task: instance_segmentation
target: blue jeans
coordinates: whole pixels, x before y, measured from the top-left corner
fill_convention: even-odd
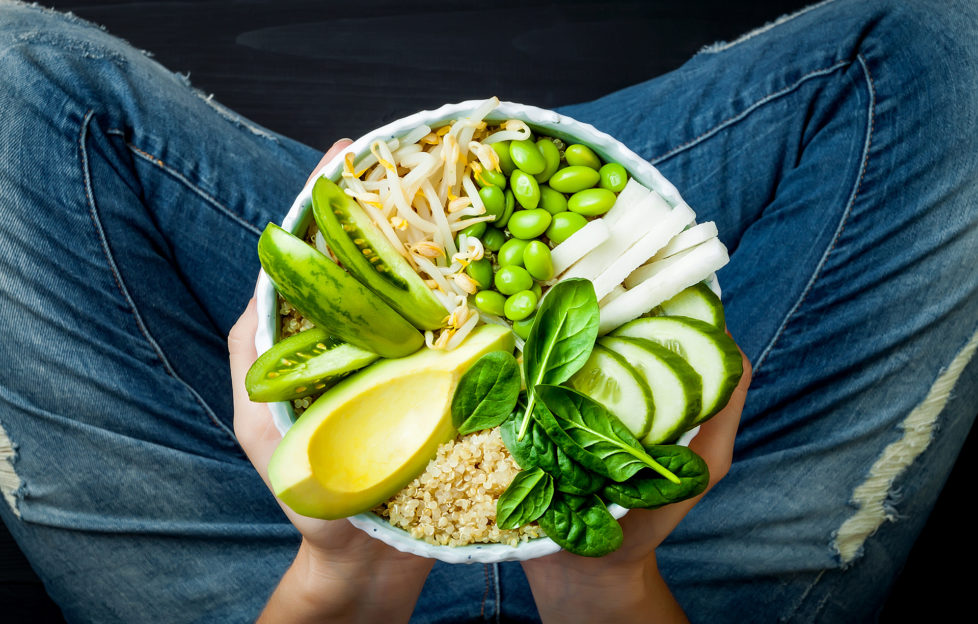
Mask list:
[[[711,46],[674,73],[562,111],[611,133],[659,168],[680,190],[701,221],[715,220],[732,260],[719,274],[730,330],[754,364],[754,376],[730,473],[657,552],[662,573],[693,621],[866,621],[878,610],[955,461],[978,406],[978,272],[978,16],[974,2],[835,1],[821,4],[731,43]],[[296,551],[298,539],[234,438],[224,337],[251,295],[258,269],[256,242],[264,223],[279,220],[324,150],[296,143],[238,117],[128,45],[74,18],[4,1],[0,5],[0,486],[0,515],[70,622],[246,622],[254,619]],[[536,621],[536,612],[519,565],[437,565],[416,608],[417,622]]]

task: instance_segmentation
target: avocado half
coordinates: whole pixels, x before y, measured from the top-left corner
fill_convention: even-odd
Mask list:
[[[447,312],[412,266],[396,250],[357,202],[327,178],[319,178],[313,186],[312,195],[313,214],[328,246],[347,270],[417,328],[424,330],[435,330],[444,326]]]
[[[513,351],[514,336],[509,329],[495,325],[483,325],[472,332],[456,349],[449,351],[423,349],[407,357],[380,361],[339,382],[311,406],[287,432],[273,454],[268,469],[272,490],[283,502],[302,515],[327,519],[342,518],[366,511],[393,496],[419,474],[436,454],[439,445],[452,439],[456,434],[449,409],[459,379],[482,355],[494,351]]]

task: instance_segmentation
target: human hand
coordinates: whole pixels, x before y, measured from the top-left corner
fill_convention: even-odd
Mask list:
[[[698,496],[654,510],[634,509],[619,520],[625,534],[622,546],[614,552],[600,558],[588,558],[562,551],[553,555],[522,562],[543,621],[576,622],[627,621],[637,613],[651,621],[684,621],[685,617],[658,573],[654,551],[689,512],[730,469],[734,443],[752,374],[752,367],[742,351],[744,373],[725,408],[702,425],[688,446],[706,461],[710,472],[710,480],[706,490]],[[613,609],[621,609],[621,617],[617,617]]]
[[[324,520],[302,516],[280,502],[283,512],[303,537],[295,562],[283,578],[263,616],[274,621],[285,618],[302,620],[302,615],[366,621],[381,618],[387,621],[407,621],[432,564],[431,560],[400,552],[359,530],[346,520]],[[257,357],[254,341],[258,322],[256,298],[252,297],[242,315],[229,333],[228,342],[234,406],[234,430],[239,443],[266,485],[270,487],[267,468],[271,457],[281,438],[266,404],[250,402],[244,382],[248,370]],[[334,144],[312,174],[310,179],[351,142],[341,141]]]

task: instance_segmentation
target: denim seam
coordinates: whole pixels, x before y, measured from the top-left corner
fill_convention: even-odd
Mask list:
[[[813,78],[829,75],[841,68],[851,66],[851,60],[841,60],[830,66],[812,71],[804,75],[792,84],[782,89],[769,94],[758,100],[739,113],[729,117],[712,128],[705,131],[696,137],[682,144],[659,156],[650,159],[649,161],[653,166],[695,146],[726,128],[744,119],[753,112],[766,104],[790,93],[800,88],[802,84]]]
[[[788,312],[769,343],[758,357],[753,369],[755,373],[760,369],[767,356],[783,333],[790,321],[807,298],[815,283],[820,276],[829,256],[835,248],[844,230],[856,200],[859,195],[868,165],[869,157],[875,125],[876,94],[874,81],[864,58],[861,54],[857,54],[856,58],[863,71],[867,86],[869,100],[867,108],[867,127],[860,167],[859,175],[835,232],[829,244],[824,251],[803,291],[796,302]]]
[[[138,309],[130,295],[115,261],[99,218],[93,191],[86,144],[89,125],[95,113],[93,109],[89,109],[82,120],[78,138],[78,145],[86,198],[89,208],[89,214],[98,237],[109,268],[117,287],[127,304],[141,333],[163,366],[165,371],[188,391],[214,424],[237,446],[237,440],[231,431],[225,426],[197,392],[183,379],[176,373],[163,351],[146,326]]]
[[[220,213],[259,236],[262,231],[237,214],[228,207],[206,192],[160,158],[140,148],[126,139],[125,144],[136,156],[158,167],[177,181],[199,196],[207,203]],[[107,133],[121,136],[125,141],[125,133],[117,129],[110,129]]]
[[[480,618],[485,619],[485,615],[486,601],[488,598],[490,591],[491,584],[489,572],[489,564],[483,564],[483,568],[485,581],[485,588],[480,607]]]

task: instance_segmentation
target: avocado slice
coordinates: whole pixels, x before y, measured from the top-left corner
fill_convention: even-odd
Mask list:
[[[438,446],[456,436],[450,408],[459,378],[484,354],[494,351],[513,351],[514,336],[509,329],[494,325],[483,325],[475,330],[453,351],[423,349],[405,358],[382,360],[340,381],[312,404],[286,433],[270,460],[268,472],[273,492],[296,512],[311,517],[334,519],[361,513],[392,497],[421,472],[436,454]]]
[[[447,313],[445,309],[407,260],[400,255],[357,202],[327,178],[320,178],[314,185],[312,192],[312,204],[314,217],[329,247],[346,269],[416,327],[423,330],[435,330],[444,326]]]

